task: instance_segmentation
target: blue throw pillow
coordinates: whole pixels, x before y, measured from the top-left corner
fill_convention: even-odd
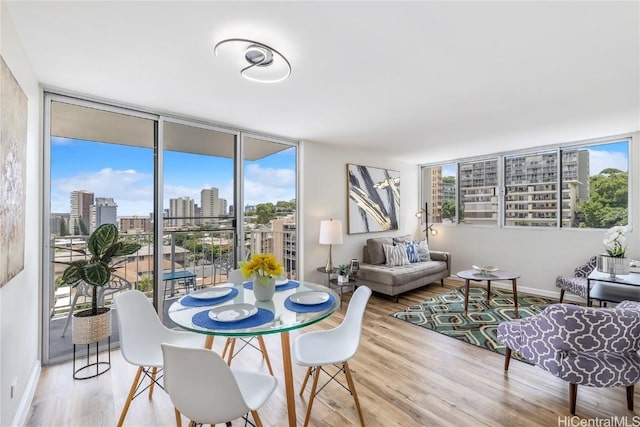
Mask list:
[[[410,241],[405,243],[406,250],[408,259],[410,263],[413,263],[420,262],[420,258],[418,252],[417,245],[415,241]]]

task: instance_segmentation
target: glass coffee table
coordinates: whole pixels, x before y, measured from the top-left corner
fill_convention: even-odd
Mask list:
[[[498,270],[488,273],[481,273],[480,271],[473,269],[458,272],[456,275],[465,280],[465,294],[464,313],[467,314],[468,306],[470,281],[487,281],[487,305],[490,301],[491,280],[510,280],[512,283],[512,287],[514,302],[515,315],[519,318],[518,308],[517,289],[517,285],[516,281],[521,275],[502,270]]]
[[[591,307],[593,298],[600,301],[617,303],[628,300],[640,301],[640,273],[631,272],[629,275],[617,275],[613,277],[608,273],[599,272],[596,268],[587,276],[587,305]]]

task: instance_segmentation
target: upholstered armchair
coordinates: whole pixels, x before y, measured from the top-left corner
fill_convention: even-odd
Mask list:
[[[556,287],[561,289],[559,301],[562,304],[564,296],[566,290],[567,291],[583,298],[587,298],[587,276],[595,269],[597,261],[597,256],[592,256],[589,261],[575,268],[573,277],[563,276],[557,276],[556,281]]]
[[[501,323],[498,328],[498,340],[507,346],[503,369],[508,370],[512,350],[518,352],[521,356],[554,375],[569,382],[569,403],[571,414],[575,416],[577,385],[597,387],[626,387],[628,409],[633,410],[634,385],[640,378],[640,302],[624,301],[614,308],[595,308],[566,304],[554,304],[543,310],[540,314],[519,320]]]

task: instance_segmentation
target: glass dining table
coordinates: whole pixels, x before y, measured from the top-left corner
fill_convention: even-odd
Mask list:
[[[308,282],[291,280],[276,286],[274,297],[266,302],[256,301],[253,291],[253,282],[247,282],[240,284],[223,284],[210,288],[202,289],[185,296],[176,301],[169,307],[168,314],[171,320],[183,329],[207,335],[204,347],[212,349],[214,336],[235,337],[235,338],[272,334],[279,334],[281,339],[283,366],[289,426],[296,426],[295,400],[289,331],[306,327],[329,317],[340,308],[340,296],[334,291],[326,286]]]

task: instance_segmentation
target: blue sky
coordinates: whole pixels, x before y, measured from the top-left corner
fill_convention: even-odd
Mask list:
[[[153,195],[153,149],[53,137],[51,148],[51,212],[70,212],[69,199],[72,190],[85,190],[94,192],[95,197],[111,197],[117,202],[119,216],[133,215],[146,216],[152,211]],[[164,162],[164,207],[168,208],[170,198],[191,197],[200,206],[200,191],[204,188],[217,187],[221,198],[227,199],[228,206],[233,204],[233,163],[232,159],[178,152],[165,151]],[[291,148],[262,159],[245,163],[245,204],[253,204],[295,199],[295,148]]]

